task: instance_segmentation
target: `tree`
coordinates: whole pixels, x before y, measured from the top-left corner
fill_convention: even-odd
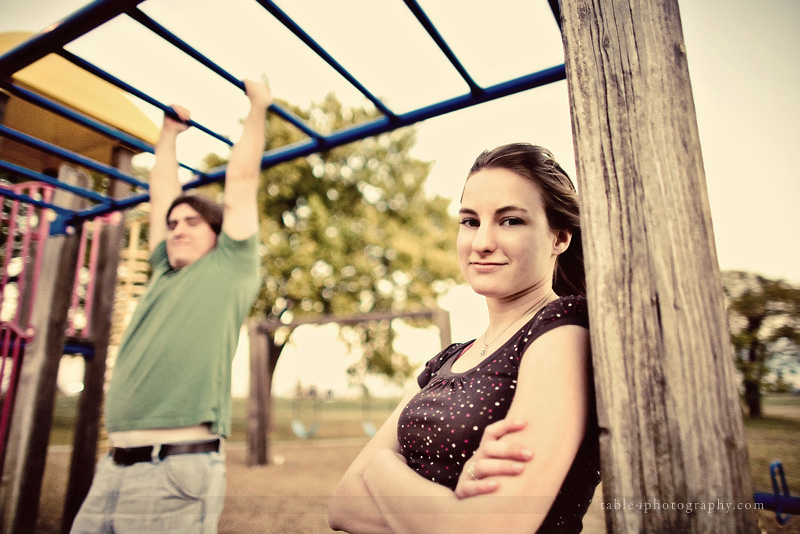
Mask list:
[[[436,306],[436,299],[459,275],[454,250],[457,221],[447,211],[449,201],[440,197],[428,198],[423,187],[431,165],[408,155],[415,141],[415,130],[406,128],[273,167],[263,172],[260,198],[264,285],[253,310],[255,316],[286,323],[303,316],[411,310]],[[396,354],[391,346],[394,335],[389,321],[343,328],[344,338],[361,349],[365,357],[349,371],[359,383],[365,373],[379,373],[399,381],[407,377],[412,370],[405,356]],[[319,131],[330,131],[369,120],[375,112],[346,108],[331,94],[324,101],[308,110],[291,109]],[[305,136],[288,123],[269,115],[267,150],[299,141]],[[279,354],[291,332],[280,332],[269,341]],[[210,156],[206,162],[211,167],[223,163],[218,157]],[[273,370],[277,357],[269,364]]]
[[[780,360],[784,363],[776,370],[779,378],[783,379],[783,368],[789,362],[800,363],[800,289],[782,280],[773,280],[751,273],[736,271],[723,272],[723,282],[725,289],[736,366],[742,374],[744,399],[751,418],[757,418],[762,416],[761,397],[771,360]]]

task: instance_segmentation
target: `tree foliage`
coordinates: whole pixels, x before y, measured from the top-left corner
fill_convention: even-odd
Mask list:
[[[429,198],[423,187],[431,165],[413,158],[409,153],[415,141],[415,130],[406,128],[281,164],[262,172],[258,201],[260,209],[264,285],[253,310],[256,317],[288,323],[303,316],[340,315],[374,312],[419,310],[436,306],[436,299],[458,275],[454,249],[457,221],[447,211],[449,201],[440,197]],[[394,336],[389,320],[343,328],[343,338],[363,351],[364,359],[350,370],[356,380],[365,373],[376,373],[400,380],[411,372],[407,358],[394,352],[392,345]],[[344,108],[334,96],[308,110],[291,109],[319,131],[332,131],[368,120],[371,114],[366,110]],[[269,115],[266,150],[302,141],[305,135],[284,121]],[[212,156],[206,161],[211,167],[224,162]]]
[[[751,417],[761,417],[761,394],[766,385],[765,380],[770,371],[774,369],[778,382],[783,382],[785,370],[792,372],[800,360],[800,289],[782,280],[772,280],[748,272],[730,271],[722,274],[728,308],[731,336],[737,368],[742,373],[744,396]],[[769,366],[773,362],[780,362],[779,366]]]

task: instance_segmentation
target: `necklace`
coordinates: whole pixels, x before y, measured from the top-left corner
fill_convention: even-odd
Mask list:
[[[487,354],[489,346],[501,338],[506,331],[512,326],[535,310],[538,311],[539,308],[544,306],[547,303],[548,295],[528,309],[519,317],[510,323],[503,329],[499,335],[494,338],[491,342],[487,342],[486,337],[488,333],[488,329],[484,332],[483,339],[483,346],[479,353],[481,357],[485,356]]]

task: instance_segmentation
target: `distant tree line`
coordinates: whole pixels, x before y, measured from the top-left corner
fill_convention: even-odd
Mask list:
[[[782,280],[773,280],[753,273],[738,271],[728,271],[722,273],[736,366],[742,377],[742,395],[751,418],[762,417],[761,399],[764,391],[787,392],[793,387],[787,379],[790,375],[797,375],[800,364],[800,288]]]

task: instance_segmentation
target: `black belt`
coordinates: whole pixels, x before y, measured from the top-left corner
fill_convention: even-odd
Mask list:
[[[162,460],[170,455],[214,452],[218,452],[220,447],[220,440],[216,439],[211,441],[190,443],[162,444],[158,452],[157,457]],[[128,466],[141,462],[149,462],[154,460],[153,456],[154,446],[142,446],[144,447],[122,448],[112,448],[109,453],[113,460],[117,465]]]

